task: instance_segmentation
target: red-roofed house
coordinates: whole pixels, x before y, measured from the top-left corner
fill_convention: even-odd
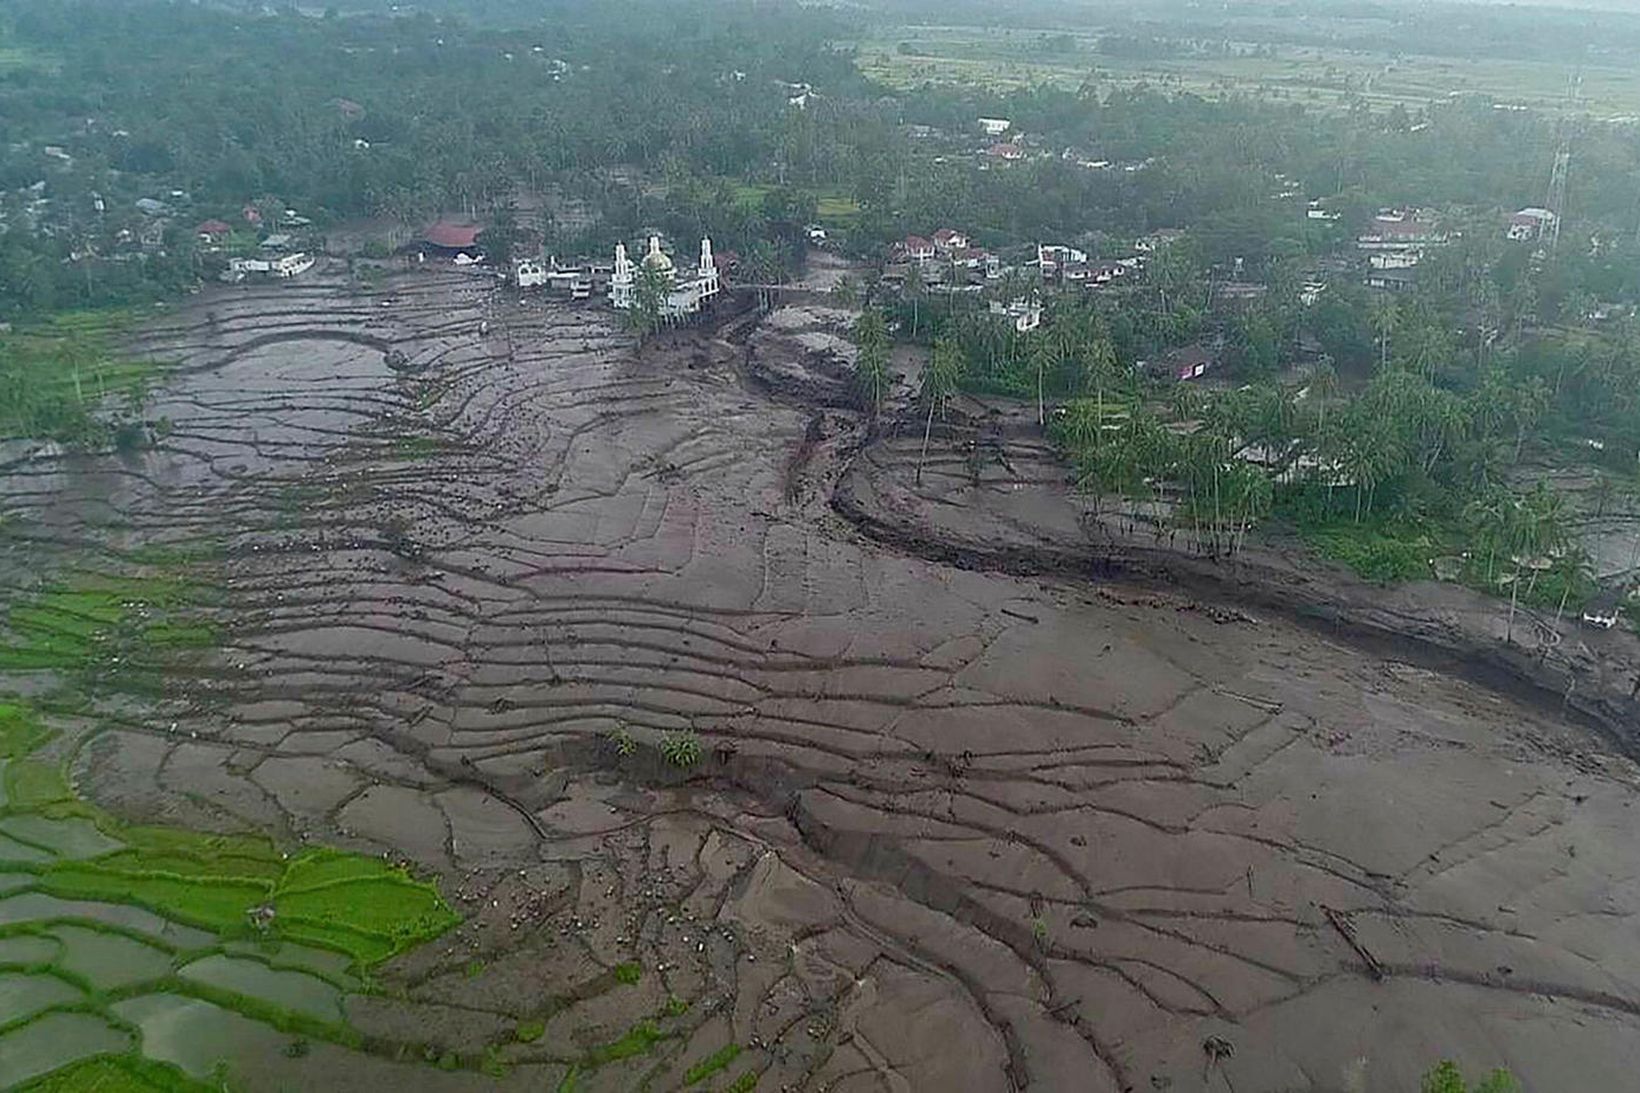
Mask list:
[[[223,241],[231,232],[231,226],[222,220],[216,219],[209,219],[199,224],[195,229],[196,233],[203,242],[214,244]]]
[[[452,254],[474,250],[476,246],[476,239],[482,229],[478,224],[464,224],[447,221],[439,221],[429,227],[422,233],[419,242],[427,248]]]
[[[935,258],[937,251],[934,243],[923,237],[911,235],[898,247],[903,253],[905,260],[922,264],[926,264]]]
[[[987,149],[985,154],[992,159],[997,159],[1007,162],[1022,161],[1025,157],[1025,152],[1019,145],[1011,143],[999,143],[991,146]]]
[[[966,249],[970,246],[970,242],[966,234],[949,228],[942,228],[934,234],[932,241],[936,249],[941,253],[949,256],[954,252]]]

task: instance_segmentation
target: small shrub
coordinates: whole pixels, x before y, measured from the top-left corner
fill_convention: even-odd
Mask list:
[[[660,747],[663,756],[670,765],[682,769],[694,767],[701,761],[702,751],[700,740],[694,732],[685,730],[668,732],[663,736]]]
[[[625,726],[618,726],[607,733],[608,741],[620,758],[629,758],[637,751],[638,743]]]
[[[627,962],[619,965],[613,970],[617,982],[626,985],[636,984],[641,979],[642,973],[641,965],[635,962]]]
[[[1508,1071],[1501,1068],[1495,1069],[1480,1083],[1472,1086],[1467,1083],[1457,1065],[1449,1060],[1444,1060],[1423,1076],[1420,1093],[1517,1093],[1520,1087]]]
[[[545,1034],[545,1021],[533,1020],[520,1023],[515,1030],[515,1039],[521,1043],[532,1043],[540,1039]]]

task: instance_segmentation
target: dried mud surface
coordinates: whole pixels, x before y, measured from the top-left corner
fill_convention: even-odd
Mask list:
[[[159,449],[133,461],[31,459],[3,479],[4,510],[65,551],[111,540],[209,537],[224,544],[225,647],[80,761],[79,786],[122,815],[214,827],[249,827],[407,857],[440,874],[465,926],[397,962],[348,1016],[370,1036],[492,1052],[510,1068],[500,1080],[321,1048],[300,1059],[245,1038],[251,1088],[552,1088],[575,1068],[576,1090],[674,1089],[727,1044],[745,1049],[698,1089],[758,1073],[758,1090],[1407,1090],[1437,1057],[1510,1067],[1532,1089],[1625,1088],[1640,1062],[1640,849],[1633,837],[1637,772],[1588,731],[1463,679],[1326,638],[1309,626],[1153,589],[966,569],[891,549],[863,535],[831,505],[840,475],[903,475],[903,440],[867,449],[852,414],[782,401],[749,377],[747,329],[663,337],[638,355],[601,309],[520,303],[478,279],[428,272],[361,293],[327,281],[214,292],[153,329],[142,347],[181,361],[148,413],[172,424]],[[664,733],[697,733],[701,762],[682,772],[659,756]],[[648,1019],[642,1051],[604,1051]]]

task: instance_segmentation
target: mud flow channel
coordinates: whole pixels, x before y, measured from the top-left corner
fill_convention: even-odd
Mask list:
[[[1583,731],[1463,681],[1327,641],[1282,619],[1196,610],[1185,596],[964,570],[874,545],[827,503],[861,436],[847,412],[778,399],[744,378],[746,343],[696,332],[637,351],[602,309],[528,302],[458,273],[425,273],[362,290],[333,281],[217,291],[158,321],[135,349],[177,362],[145,409],[160,439],[139,457],[30,458],[2,479],[13,603],[90,558],[207,559],[212,641],[154,687],[133,689],[69,766],[76,791],[113,816],[201,831],[255,831],[401,861],[437,880],[463,924],[371,971],[255,961],[231,947],[199,959],[183,977],[345,1023],[356,1042],[307,1041],[187,995],[119,1004],[144,1048],[202,1077],[225,1059],[246,1089],[1198,1090],[1410,1090],[1438,1058],[1509,1068],[1531,1089],[1630,1089],[1640,1064],[1640,862],[1634,769]],[[101,962],[113,970],[153,956],[139,947]]]

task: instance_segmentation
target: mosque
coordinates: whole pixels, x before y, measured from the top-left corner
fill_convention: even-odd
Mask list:
[[[698,266],[691,270],[679,271],[670,257],[662,250],[659,235],[650,235],[647,250],[641,261],[641,268],[659,274],[666,287],[660,313],[663,319],[674,321],[696,314],[721,291],[720,275],[714,260],[710,238],[702,238]],[[610,285],[610,302],[618,310],[629,310],[635,306],[639,268],[630,259],[624,242],[616,245],[614,270]]]

